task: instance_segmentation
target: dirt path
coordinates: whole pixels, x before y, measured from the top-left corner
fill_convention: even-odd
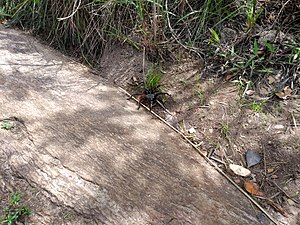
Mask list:
[[[1,142],[0,155],[1,206],[11,191],[19,191],[34,213],[25,224],[203,224],[207,225],[224,224],[258,224],[256,218],[260,214],[250,202],[213,169],[183,141],[167,127],[143,111],[137,111],[135,104],[127,101],[125,96],[112,86],[106,85],[105,81],[91,74],[87,68],[38,43],[36,40],[17,31],[0,27],[0,104],[0,118],[9,121],[14,127],[8,130],[0,129]],[[269,223],[266,219],[264,225]]]

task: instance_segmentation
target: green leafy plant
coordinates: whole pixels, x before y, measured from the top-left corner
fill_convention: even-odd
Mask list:
[[[223,122],[221,123],[221,127],[220,131],[221,129],[221,134],[224,135],[225,138],[228,139],[230,134],[230,128],[228,122]]]
[[[264,102],[259,102],[253,101],[251,104],[251,109],[255,112],[259,113],[262,112],[264,106]]]
[[[220,40],[219,36],[216,31],[212,28],[209,29],[212,35],[213,35],[213,39],[210,39],[209,42],[214,43],[218,45],[220,44]]]
[[[270,53],[272,55],[276,50],[273,45],[269,43],[266,41],[262,41],[265,46],[266,46]]]
[[[254,76],[258,76],[261,74],[270,73],[274,70],[266,67],[272,66],[273,61],[268,60],[264,57],[264,53],[260,48],[256,38],[253,39],[252,49],[249,53],[245,53],[237,52],[233,47],[226,53],[222,57],[228,60],[225,66],[228,68],[228,72],[236,74],[241,74],[240,78],[241,77],[246,77],[251,78]],[[263,42],[266,48],[272,55],[276,50],[273,45],[267,42]],[[235,82],[240,84],[240,86],[243,86],[241,80]]]
[[[253,52],[255,57],[259,57],[258,54],[259,49],[258,44],[256,39],[255,37],[253,44]]]
[[[26,206],[22,206],[21,203],[21,197],[20,193],[16,192],[14,192],[10,197],[9,201],[9,205],[3,209],[3,217],[1,218],[0,219],[1,224],[12,225],[22,217],[24,216],[28,216],[32,214],[32,211]]]
[[[0,9],[0,19],[7,17],[10,17],[11,15],[5,12],[5,10],[2,6]]]
[[[13,127],[9,122],[3,121],[1,124],[1,128],[7,130],[9,130]]]
[[[157,90],[159,88],[161,79],[162,78],[161,69],[158,69],[150,68],[146,77],[145,85],[147,90]]]
[[[178,65],[182,63],[186,52],[191,52],[196,55],[217,55],[221,60],[208,61],[213,64],[222,62],[226,65],[222,68],[236,75],[258,81],[263,78],[265,73],[272,73],[271,68],[278,71],[282,65],[289,67],[285,70],[295,69],[300,57],[299,45],[292,41],[287,48],[286,43],[279,44],[270,42],[263,42],[265,49],[261,50],[261,42],[257,39],[253,39],[253,34],[265,28],[268,23],[265,19],[270,13],[268,8],[263,8],[263,3],[256,0],[235,1],[211,0],[196,1],[174,0],[97,0],[77,1],[63,0],[59,1],[53,0],[0,0],[0,18],[9,19],[7,25],[21,27],[42,38],[56,48],[80,58],[91,66],[97,67],[105,49],[110,48],[115,41],[126,43],[139,50],[145,49],[145,54],[151,61],[160,62],[160,59],[165,58],[174,60],[177,54]],[[223,33],[225,27],[230,28],[234,27],[237,35],[232,43],[226,40],[226,32]],[[275,29],[284,13],[278,12],[282,15],[277,17],[273,23]],[[259,21],[262,27],[252,33],[252,29]],[[244,33],[239,28],[246,27],[248,32]],[[291,33],[295,33],[299,30],[293,28]],[[268,3],[270,9],[275,3]],[[286,29],[285,33],[289,33],[290,29]],[[294,65],[286,65],[287,62]]]
[[[76,56],[81,56],[85,61],[91,65],[98,65],[101,56],[106,45],[110,46],[112,41],[118,40],[122,42],[126,42],[138,49],[146,48],[147,54],[154,54],[153,60],[170,56],[166,51],[165,44],[168,43],[171,36],[178,42],[179,46],[186,48],[200,51],[203,41],[207,40],[209,29],[216,31],[221,27],[223,22],[230,21],[234,18],[240,16],[244,13],[233,1],[214,0],[192,1],[188,1],[176,0],[172,1],[152,0],[98,0],[76,1],[63,0],[59,1],[53,0],[1,0],[0,5],[3,9],[1,15],[11,15],[9,24],[13,26],[18,26],[29,30],[34,34],[44,37],[53,46],[67,53],[75,53]]]
[[[300,61],[300,43],[298,43],[298,46],[289,46],[292,48],[292,52],[289,58],[289,63],[299,63]]]
[[[10,18],[12,16],[11,12],[12,10],[16,5],[17,4],[13,1],[6,1],[2,3],[0,0],[0,18],[1,20],[6,18]]]
[[[156,103],[157,103],[161,104],[159,105],[164,108],[163,104],[160,102],[163,100],[162,97],[169,94],[165,92],[162,92],[161,87],[160,80],[161,82],[161,69],[156,68],[152,67],[153,68],[150,68],[147,74],[146,78],[144,78],[143,92],[139,94],[140,93],[133,93],[129,99],[133,97],[133,96],[137,96],[138,102],[138,109],[140,108],[141,104],[145,104],[146,103],[149,107],[150,111],[151,111],[153,107]]]
[[[16,192],[14,192],[11,196],[9,201],[11,206],[12,205],[15,206],[13,205],[18,205],[19,204],[21,200],[21,196],[20,193]]]
[[[257,11],[257,0],[248,0],[247,5],[246,14],[247,12],[247,30],[250,30],[255,25],[258,18],[263,11],[263,9],[262,8]]]
[[[197,90],[195,91],[199,100],[201,106],[202,105],[205,103],[205,96],[203,91],[201,90]]]

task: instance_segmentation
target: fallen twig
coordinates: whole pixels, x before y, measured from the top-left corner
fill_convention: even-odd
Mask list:
[[[287,193],[287,192],[282,189],[275,181],[272,181],[272,182],[285,196],[290,199],[297,204],[300,204],[299,202],[294,199],[288,194]]]
[[[211,156],[210,159],[222,164],[226,166],[226,163],[219,159],[215,157]]]
[[[293,125],[296,129],[297,127],[297,123],[293,113],[292,111],[291,114],[293,121]]]

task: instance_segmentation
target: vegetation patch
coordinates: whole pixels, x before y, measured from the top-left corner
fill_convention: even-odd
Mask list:
[[[12,193],[8,201],[7,207],[5,207],[2,211],[2,216],[0,219],[1,224],[9,225],[14,224],[18,221],[20,221],[26,217],[32,214],[32,211],[28,207],[23,205],[21,202],[21,194],[17,192],[13,192],[15,193]]]
[[[149,59],[156,61],[162,59],[178,60],[184,51],[192,52],[199,56],[212,52],[224,58],[219,60],[226,60],[226,68],[241,73],[250,73],[257,70],[269,72],[269,65],[261,65],[274,60],[282,61],[285,57],[289,58],[291,63],[298,59],[299,49],[295,41],[299,38],[299,5],[296,0],[287,2],[286,4],[274,2],[261,2],[254,0],[231,0],[227,1],[213,0],[196,1],[130,0],[90,0],[86,1],[22,0],[1,0],[0,5],[0,18],[10,20],[6,24],[12,26],[16,25],[29,30],[34,34],[44,37],[51,45],[80,57],[90,64],[96,66],[105,48],[110,46],[114,41],[125,42],[134,47],[141,50],[145,49]],[[277,33],[275,38],[257,42],[258,38],[265,35],[260,32],[271,26],[273,30],[282,32],[286,38],[290,35],[295,35],[288,43],[280,46],[276,44],[279,37]],[[262,56],[267,60],[261,60]]]

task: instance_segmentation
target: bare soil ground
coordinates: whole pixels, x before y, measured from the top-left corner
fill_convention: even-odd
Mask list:
[[[216,74],[212,74],[205,71],[203,61],[187,58],[177,65],[173,65],[164,68],[163,82],[163,91],[170,93],[170,97],[164,98],[164,104],[169,113],[158,105],[153,110],[167,120],[170,112],[173,119],[169,121],[196,144],[201,146],[203,153],[216,162],[222,169],[228,173],[235,182],[244,188],[244,182],[248,181],[258,184],[263,195],[254,198],[269,211],[283,224],[300,224],[300,99],[297,91],[289,98],[285,100],[277,98],[265,98],[260,95],[259,86],[254,95],[248,96],[243,93],[244,89],[238,84]],[[107,54],[103,61],[103,69],[101,74],[114,83],[126,89],[131,93],[137,93],[134,84],[143,79],[142,73],[143,69],[142,61],[143,55],[127,49],[119,48]],[[253,150],[261,156],[261,162],[249,168],[252,172],[249,177],[243,178],[236,175],[228,169],[228,164],[232,163],[246,167],[245,153],[249,150]],[[258,110],[252,105],[263,100],[264,104]],[[113,71],[109,63],[114,60]]]

